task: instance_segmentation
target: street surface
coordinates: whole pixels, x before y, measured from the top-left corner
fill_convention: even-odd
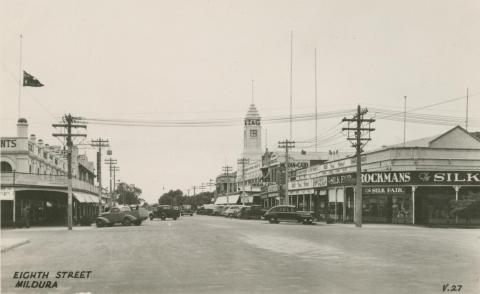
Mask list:
[[[9,230],[2,230],[2,238],[26,238],[31,242],[1,254],[2,293],[246,293],[444,293],[444,285],[462,285],[460,293],[480,293],[480,230],[470,229],[439,229],[392,225],[365,225],[361,230],[349,225],[319,223],[315,225],[304,225],[293,223],[270,224],[265,221],[242,220],[197,215],[183,217],[176,221],[146,221],[140,226],[103,228],[89,227],[76,227],[72,232],[62,228],[40,228]],[[38,271],[49,272],[49,280],[58,282],[57,289],[38,289],[14,288],[19,279],[13,279],[15,272]],[[89,278],[54,279],[57,271],[92,271]]]

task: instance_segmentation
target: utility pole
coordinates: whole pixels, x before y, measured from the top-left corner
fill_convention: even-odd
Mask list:
[[[112,168],[111,172],[113,172],[113,189],[112,191],[114,196],[116,189],[116,172],[121,170],[120,169],[119,166],[112,165],[111,170]],[[125,206],[125,193],[123,199],[123,203]]]
[[[70,114],[66,114],[62,119],[63,123],[55,124],[51,125],[55,128],[59,127],[66,129],[66,133],[54,133],[53,136],[56,137],[66,137],[67,152],[68,170],[67,174],[68,180],[68,197],[67,218],[68,230],[72,230],[73,221],[72,200],[72,152],[73,144],[72,137],[86,137],[86,134],[72,134],[72,129],[82,128],[87,129],[86,125],[82,124],[74,124],[80,117],[74,117]]]
[[[406,120],[407,120],[406,116],[407,110],[406,112],[407,96],[404,96],[404,126],[403,143],[403,147],[405,147],[406,137]]]
[[[112,166],[116,164],[117,164],[117,160],[110,157],[110,158],[105,159],[105,164],[109,165],[109,169],[110,173],[109,172],[110,180],[109,190],[110,194],[110,203],[113,204],[114,198],[113,200],[112,187]]]
[[[361,152],[363,151],[362,147],[369,141],[371,140],[370,133],[376,129],[370,127],[371,123],[375,122],[375,119],[364,119],[364,115],[369,111],[366,108],[362,109],[359,104],[357,108],[357,112],[351,119],[344,118],[341,122],[348,122],[348,127],[342,129],[342,131],[348,130],[348,135],[347,139],[351,142],[353,147],[356,148],[356,186],[354,215],[355,227],[362,227],[362,207],[363,203],[362,198],[362,190],[361,167]],[[354,131],[354,137],[350,137],[350,131]],[[362,130],[368,134],[368,137],[362,135]],[[365,123],[368,123],[368,127],[361,126]],[[350,127],[350,123],[356,124],[352,127]]]
[[[209,179],[208,184],[207,182],[207,186],[211,187],[214,186],[215,186],[215,181],[213,179]],[[209,187],[209,192],[211,192],[211,190]]]
[[[193,191],[193,195],[196,196],[196,190],[197,186],[193,185],[195,186],[192,186]]]
[[[227,180],[226,184],[227,192],[226,190],[227,200],[227,205],[229,204],[229,200],[228,195],[230,192],[230,187],[229,182],[230,182],[229,178],[229,174],[232,168],[231,166],[226,165],[224,166],[223,167],[223,171],[226,175]]]
[[[285,205],[289,205],[288,185],[289,179],[288,173],[289,165],[289,159],[288,150],[295,147],[295,141],[291,141],[287,139],[284,140],[286,141],[279,141],[278,143],[278,147],[281,148],[285,149],[286,154],[285,167]]]
[[[245,198],[246,194],[245,189],[245,164],[247,164],[249,163],[249,159],[247,158],[239,158],[237,162],[242,165],[242,201],[242,205],[246,204],[245,203]]]
[[[467,87],[466,103],[466,131],[468,131],[468,126],[469,116],[468,118],[469,112],[469,90]]]
[[[99,138],[91,141],[91,146],[94,147],[98,147],[97,158],[97,179],[99,186],[99,207],[98,214],[102,213],[101,212],[102,191],[102,175],[101,171],[102,161],[102,147],[109,147],[109,141],[105,139]]]
[[[315,48],[314,64],[315,78],[315,88],[314,86],[315,92],[315,152],[317,152],[318,144],[318,112],[317,93],[317,49]]]

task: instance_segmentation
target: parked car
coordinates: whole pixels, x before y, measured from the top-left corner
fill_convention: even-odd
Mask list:
[[[126,226],[128,226],[132,224],[139,225],[146,219],[148,215],[148,211],[142,212],[141,214],[140,210],[133,210],[133,212],[129,206],[118,206],[110,208],[108,211],[102,213],[97,217],[95,221],[97,227],[112,226],[117,223],[120,223]]]
[[[137,215],[138,213],[138,218],[142,219],[142,221],[148,219],[151,213],[149,210],[143,207],[141,207],[138,205],[130,205],[130,208],[132,212],[132,214]]]
[[[152,220],[155,218],[159,218],[162,220],[164,220],[168,218],[172,218],[173,220],[177,220],[178,217],[180,217],[180,211],[178,206],[164,205],[160,205],[156,207],[155,206],[150,216],[150,220]]]
[[[226,205],[222,207],[220,212],[219,215],[224,216],[226,216],[226,211],[229,209],[230,205]]]
[[[217,215],[215,216],[221,215],[222,212],[225,206],[223,205],[214,205],[213,208],[212,215]]]
[[[200,206],[197,210],[197,214],[200,215],[212,215],[212,214],[214,210],[214,204],[207,204]]]
[[[266,212],[266,210],[262,209],[260,205],[253,205],[251,206],[243,206],[238,212],[237,217],[243,219],[261,219],[264,215]]]
[[[191,205],[182,205],[180,209],[180,212],[182,216],[184,215],[188,215],[193,216],[193,210]]]
[[[243,206],[241,205],[231,205],[225,210],[224,215],[224,216],[229,217],[237,217],[238,215],[238,213]]]
[[[301,222],[304,224],[313,224],[313,217],[311,211],[297,211],[295,206],[287,205],[280,205],[274,207],[270,209],[265,213],[264,218],[271,223],[278,223],[281,221],[294,221]]]

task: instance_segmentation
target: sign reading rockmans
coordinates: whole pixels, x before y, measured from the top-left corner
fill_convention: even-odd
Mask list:
[[[406,185],[424,185],[428,184],[433,185],[480,185],[480,171],[450,171],[446,172],[438,171],[405,171],[401,172],[366,172],[362,173],[362,184],[367,185],[383,185],[387,184]],[[356,181],[356,176],[354,172],[349,174],[327,176],[328,186],[338,186],[355,185]]]
[[[378,172],[376,173],[362,173],[361,178],[362,176],[362,183],[366,184],[375,183],[409,183],[411,179],[411,177],[410,172]]]

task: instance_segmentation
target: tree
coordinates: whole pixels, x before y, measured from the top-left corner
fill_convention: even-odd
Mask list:
[[[117,195],[117,202],[122,204],[125,205],[134,205],[139,204],[144,200],[138,197],[142,194],[142,190],[134,185],[135,184],[128,184],[124,182],[120,182],[122,183],[119,183],[116,190],[115,191],[115,195]]]
[[[158,201],[160,205],[191,205],[195,208],[205,204],[210,204],[212,199],[214,195],[213,192],[206,192],[200,193],[194,196],[185,196],[182,191],[177,189],[178,190],[171,190],[164,194],[160,196]]]
[[[158,201],[160,205],[180,205],[184,204],[183,197],[183,193],[181,190],[177,189],[178,190],[171,190],[161,195]]]

